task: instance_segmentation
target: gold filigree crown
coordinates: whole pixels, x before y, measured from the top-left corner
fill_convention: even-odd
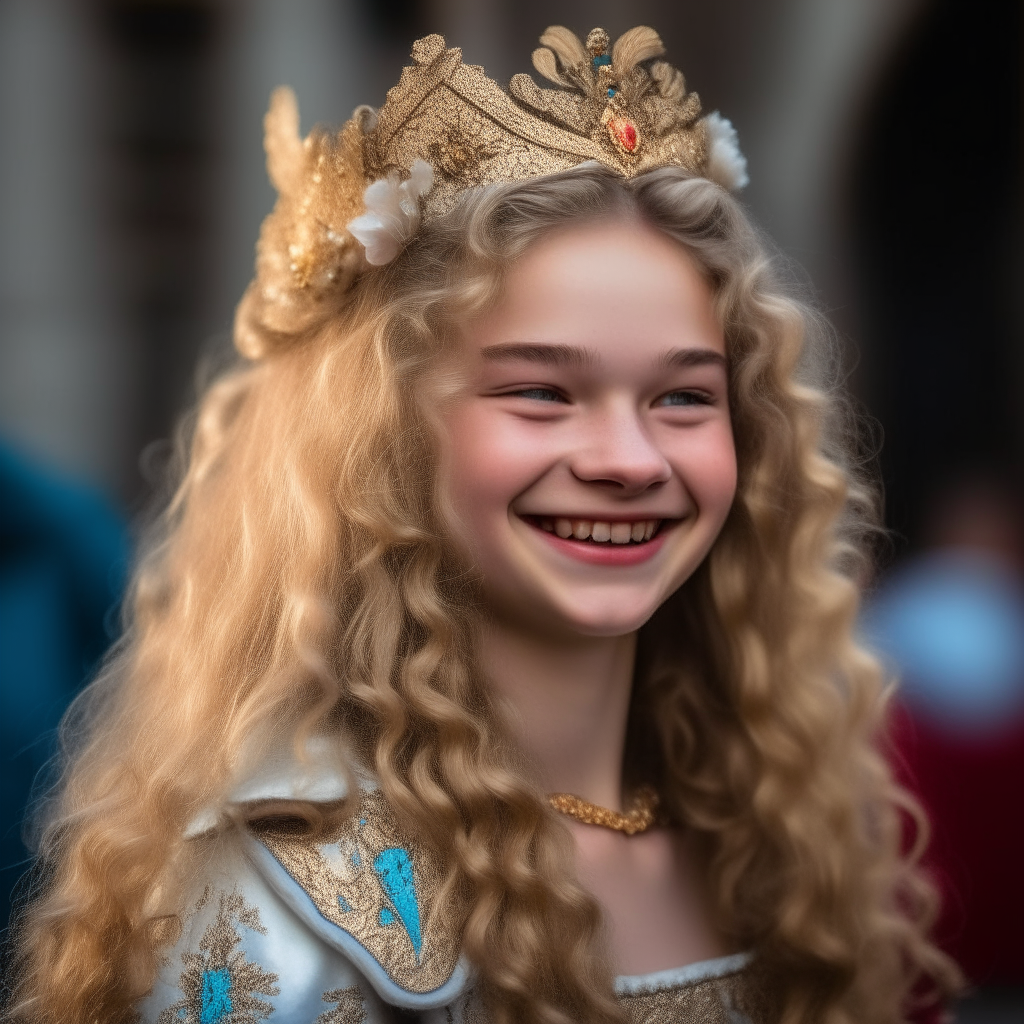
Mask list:
[[[388,263],[424,222],[448,213],[467,189],[494,183],[521,181],[568,170],[593,160],[629,177],[660,167],[679,166],[731,189],[746,185],[746,169],[731,124],[716,113],[702,118],[698,94],[687,91],[682,73],[660,59],[665,49],[656,31],[643,26],[630,29],[612,45],[604,29],[593,29],[583,43],[566,27],[548,27],[532,57],[535,70],[559,88],[541,88],[527,74],[514,75],[506,92],[477,66],[463,64],[460,48],[448,49],[440,34],[413,43],[412,60],[378,112],[361,106],[339,132],[316,129],[300,140],[297,103],[291,89],[276,89],[264,124],[269,173],[280,197],[263,224],[257,249],[256,274],[237,311],[235,341],[242,354],[259,359],[335,312],[353,280],[367,265]]]

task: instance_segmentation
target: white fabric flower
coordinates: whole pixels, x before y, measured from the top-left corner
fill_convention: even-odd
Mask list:
[[[707,116],[704,121],[707,128],[709,144],[708,177],[730,190],[743,189],[749,182],[746,160],[739,148],[737,132],[731,122],[716,111]]]
[[[373,265],[384,265],[391,261],[414,235],[420,224],[419,200],[428,193],[433,183],[433,172],[431,166],[421,158],[412,162],[409,178],[401,182],[396,172],[367,186],[364,195],[366,212],[348,223],[346,228],[365,248],[367,261]]]

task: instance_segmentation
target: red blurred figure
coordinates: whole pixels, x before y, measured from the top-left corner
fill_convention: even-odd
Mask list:
[[[927,536],[928,551],[895,574],[883,587],[867,617],[869,632],[898,669],[902,683],[892,733],[897,771],[903,783],[918,795],[932,819],[932,839],[927,857],[944,897],[937,937],[976,986],[1024,986],[1024,562],[1017,503],[1007,491],[988,480],[961,481],[936,502]]]

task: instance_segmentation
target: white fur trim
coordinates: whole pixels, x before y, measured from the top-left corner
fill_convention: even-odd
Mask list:
[[[729,190],[741,189],[749,183],[746,160],[739,148],[737,132],[731,122],[716,111],[704,118],[708,133],[709,144],[708,177]]]
[[[347,230],[365,247],[367,262],[373,265],[384,265],[391,261],[416,232],[420,222],[419,200],[429,191],[433,183],[433,170],[423,159],[415,159],[410,169],[410,177],[401,182],[396,174],[375,181],[366,188],[364,195],[366,212],[348,223]]]
[[[618,976],[615,980],[615,991],[618,996],[629,996],[651,994],[721,977],[742,970],[754,961],[753,953],[748,952],[741,953],[692,963],[686,966],[674,968],[637,976]],[[738,1024],[739,1020],[747,1018],[737,1018],[734,1024]]]

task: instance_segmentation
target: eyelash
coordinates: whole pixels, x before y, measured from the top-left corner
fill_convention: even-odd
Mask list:
[[[669,407],[682,407],[694,405],[708,405],[712,404],[712,398],[708,395],[702,392],[696,391],[674,391],[660,398],[657,404]],[[688,401],[676,402],[669,400],[677,396],[685,398]]]
[[[684,407],[696,405],[712,405],[712,399],[703,392],[693,391],[675,391],[664,396],[655,404],[665,407]],[[551,388],[535,387],[512,392],[510,394],[530,400],[557,403],[565,403],[566,399],[558,392]],[[686,401],[669,401],[677,396],[686,399]]]
[[[560,393],[551,388],[537,387],[520,390],[509,393],[515,396],[540,401],[565,403],[566,399]]]

